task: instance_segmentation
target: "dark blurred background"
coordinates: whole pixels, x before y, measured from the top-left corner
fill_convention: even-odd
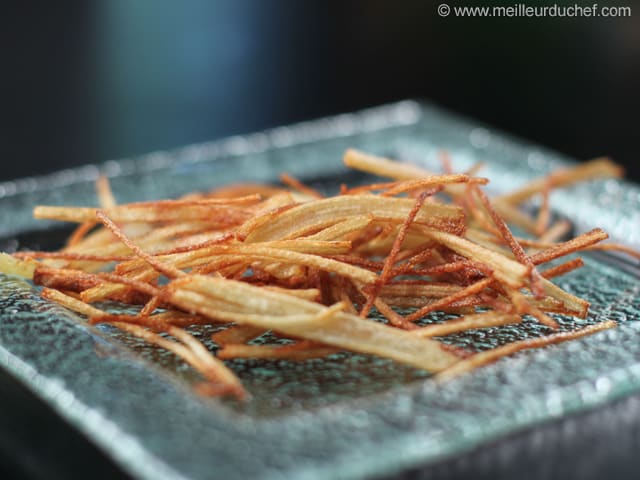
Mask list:
[[[104,2],[15,2],[1,6],[1,78],[0,180],[52,171],[68,166],[135,155],[411,97],[424,98],[581,159],[607,154],[626,165],[631,176],[639,181],[640,43],[640,5],[631,0],[605,3],[636,7],[630,18],[440,18],[435,10],[440,1],[251,1],[240,0],[210,1],[111,0]]]

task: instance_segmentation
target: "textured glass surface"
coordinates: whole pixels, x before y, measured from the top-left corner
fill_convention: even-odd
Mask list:
[[[640,389],[640,285],[636,265],[596,256],[587,258],[586,267],[559,280],[560,286],[593,302],[587,320],[561,319],[566,328],[613,318],[620,327],[577,341],[519,355],[439,386],[424,373],[379,358],[341,353],[325,359],[299,363],[245,360],[232,362],[254,397],[247,405],[194,396],[188,387],[195,374],[173,356],[105,327],[89,327],[76,315],[40,299],[29,284],[16,279],[0,277],[0,363],[104,449],[129,472],[141,478],[276,478],[293,475],[297,478],[355,478],[392,473],[454,455],[514,431],[575,412],[591,408]],[[456,170],[484,160],[494,191],[507,189],[571,160],[451,115],[429,105],[404,102],[380,108],[169,152],[153,153],[141,159],[109,163],[40,178],[0,184],[0,234],[3,248],[17,248],[27,238],[46,247],[59,242],[65,231],[45,229],[52,225],[31,220],[30,211],[35,204],[85,204],[95,202],[92,182],[101,170],[111,175],[114,192],[121,201],[161,198],[234,181],[274,181],[282,170],[325,186],[329,182],[358,182],[359,177],[345,172],[340,160],[345,147],[357,147],[438,168],[438,150],[450,150]],[[573,221],[577,231],[603,225],[617,239],[638,245],[640,236],[640,189],[623,181],[612,180],[587,184],[552,196],[555,210]],[[520,326],[464,333],[450,341],[476,350],[538,334],[541,327],[530,321]],[[207,337],[210,330],[195,332]]]

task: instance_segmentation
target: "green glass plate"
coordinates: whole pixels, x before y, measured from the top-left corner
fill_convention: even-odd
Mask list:
[[[601,405],[640,390],[640,290],[637,264],[611,256],[588,256],[585,268],[558,281],[563,288],[586,298],[593,304],[587,320],[560,319],[566,327],[612,319],[620,322],[619,328],[577,341],[517,355],[443,385],[436,385],[425,373],[379,358],[341,353],[322,360],[300,362],[239,360],[231,362],[253,396],[247,404],[197,397],[189,388],[195,374],[171,355],[131,339],[108,327],[88,327],[78,315],[40,299],[31,285],[14,278],[0,276],[0,366],[21,381],[132,476],[145,479],[212,478],[356,478],[391,475],[453,457],[517,431]],[[373,109],[142,157],[60,172],[53,175],[0,184],[0,248],[55,247],[67,232],[54,224],[30,219],[35,204],[82,205],[95,203],[93,182],[100,172],[109,175],[119,201],[158,199],[238,181],[275,181],[284,170],[321,188],[340,182],[356,183],[366,178],[346,171],[340,162],[344,150],[350,146],[439,169],[438,152],[445,147],[451,154],[457,171],[480,161],[487,162],[484,174],[492,179],[491,190],[503,191],[556,168],[571,164],[572,160],[424,103],[406,101]],[[640,188],[621,180],[606,180],[586,184],[553,194],[554,212],[571,220],[577,232],[601,225],[615,238],[633,246],[640,245]],[[538,335],[541,327],[526,321],[522,326],[471,332],[451,338],[452,342],[479,350],[512,340]],[[205,338],[211,330],[194,331]]]

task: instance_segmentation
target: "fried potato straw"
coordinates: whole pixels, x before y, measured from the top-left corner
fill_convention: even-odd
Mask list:
[[[528,314],[551,329],[559,328],[550,312],[586,318],[590,304],[549,281],[584,265],[582,258],[571,258],[547,267],[545,263],[583,250],[614,249],[636,257],[639,253],[623,245],[602,242],[608,235],[599,228],[566,241],[559,241],[569,227],[565,221],[552,222],[550,198],[554,188],[600,177],[621,176],[620,168],[607,159],[597,159],[532,182],[511,193],[490,199],[481,188],[489,179],[473,176],[478,167],[457,175],[447,152],[440,153],[446,174],[438,175],[419,167],[348,149],[343,160],[347,166],[389,179],[350,188],[342,184],[339,195],[326,195],[285,173],[281,178],[286,187],[247,184],[226,186],[208,193],[192,193],[180,199],[117,204],[106,176],[97,180],[98,207],[37,206],[35,217],[78,223],[65,247],[57,252],[23,251],[11,255],[0,253],[0,271],[26,278],[43,287],[40,295],[87,317],[92,324],[106,323],[175,354],[199,373],[203,381],[194,389],[201,394],[248,398],[247,392],[224,360],[239,358],[282,359],[298,361],[330,355],[343,350],[375,355],[433,372],[442,381],[519,351],[573,339],[615,326],[615,322],[607,321],[581,329],[534,338],[475,354],[445,344],[448,335],[470,330],[517,324]],[[210,337],[219,348],[210,350],[184,328],[210,324],[223,328]],[[106,300],[139,306],[138,313],[121,314],[96,308],[93,303]],[[541,209],[535,218],[518,208],[533,196],[540,196]],[[285,344],[251,343],[269,331],[290,340]],[[451,314],[445,322],[434,323],[429,315],[435,311]],[[524,238],[512,234],[509,224],[536,236]]]

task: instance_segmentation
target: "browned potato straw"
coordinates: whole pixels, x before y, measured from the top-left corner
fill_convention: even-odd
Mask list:
[[[0,254],[0,271],[24,277],[43,287],[42,296],[90,318],[91,323],[108,323],[174,353],[201,374],[203,381],[195,390],[202,394],[248,397],[244,387],[223,360],[241,357],[304,361],[344,350],[381,356],[438,374],[442,381],[521,350],[569,340],[615,326],[610,320],[582,329],[519,342],[477,354],[448,347],[441,338],[465,330],[516,324],[527,314],[555,330],[557,323],[550,314],[559,313],[585,318],[590,304],[558,287],[549,280],[583,266],[582,258],[572,258],[554,266],[538,268],[552,260],[586,249],[616,249],[636,257],[639,253],[619,244],[601,243],[608,235],[599,228],[564,242],[557,242],[569,228],[563,220],[552,224],[550,194],[554,188],[599,177],[620,176],[622,170],[608,159],[598,159],[537,180],[492,200],[481,189],[489,180],[475,175],[481,164],[462,174],[453,173],[449,154],[442,152],[443,176],[418,167],[348,149],[343,160],[347,166],[390,179],[352,188],[343,185],[338,195],[326,196],[285,173],[280,177],[286,188],[251,184],[226,186],[209,193],[192,193],[180,199],[118,205],[105,176],[97,181],[98,208],[39,206],[34,209],[35,217],[79,223],[65,247],[56,252],[23,251],[12,255]],[[232,324],[211,337],[220,348],[213,353],[184,329],[193,325]],[[119,315],[97,309],[93,304],[104,299],[140,306],[138,315]],[[270,330],[293,341],[286,345],[257,345],[250,342]],[[443,323],[416,323],[435,310],[460,315]],[[539,195],[541,207],[536,218],[523,212],[518,206]],[[517,226],[535,237],[516,237],[508,225]],[[368,318],[374,307],[386,323]]]

